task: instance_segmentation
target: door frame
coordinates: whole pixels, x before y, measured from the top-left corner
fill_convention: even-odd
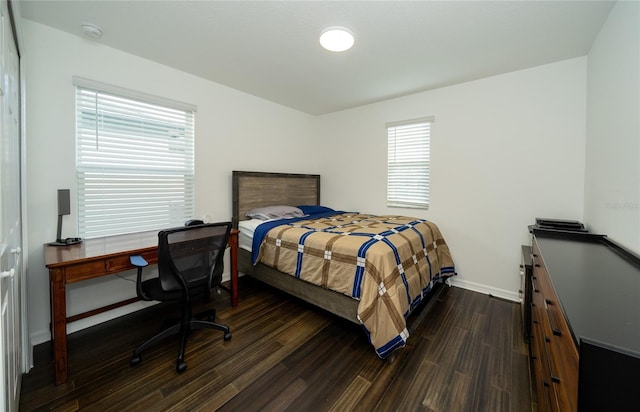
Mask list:
[[[33,348],[29,331],[28,314],[28,310],[27,281],[26,276],[28,264],[28,242],[28,227],[26,218],[27,214],[27,189],[26,180],[27,172],[26,167],[27,163],[26,148],[26,74],[24,62],[21,57],[24,49],[24,39],[22,33],[22,18],[19,0],[8,0],[9,9],[9,13],[16,43],[16,47],[19,58],[20,96],[20,175],[21,207],[22,271],[16,275],[21,277],[21,305],[22,357],[21,361],[22,373],[27,373],[33,366]]]
[[[28,325],[28,304],[26,282],[26,277],[28,262],[28,248],[24,247],[28,244],[28,232],[27,222],[25,218],[27,215],[27,204],[26,167],[27,163],[26,148],[26,73],[24,62],[21,58],[24,50],[24,40],[22,32],[22,21],[20,0],[8,0],[9,15],[19,60],[20,96],[20,170],[21,214],[21,238],[22,260],[21,271],[15,276],[20,276],[22,285],[20,297],[21,312],[22,354],[21,364],[22,368],[22,373],[27,373],[33,366],[33,348],[31,341]]]

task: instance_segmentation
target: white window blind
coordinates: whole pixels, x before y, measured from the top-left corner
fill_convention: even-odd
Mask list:
[[[388,140],[387,204],[391,207],[424,208],[428,210],[429,202],[429,189],[430,179],[429,175],[430,157],[430,135],[433,118],[426,118],[409,121],[387,124]]]
[[[194,127],[195,107],[133,92],[129,93],[124,89],[106,86],[101,89],[100,84],[82,79],[74,78],[76,89],[76,135],[79,235],[84,238],[139,232],[183,225],[185,221],[194,217]]]

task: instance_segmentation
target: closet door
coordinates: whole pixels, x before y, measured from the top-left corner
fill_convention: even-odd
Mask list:
[[[22,370],[22,356],[21,291],[23,278],[21,200],[20,172],[21,166],[19,58],[13,33],[7,0],[0,0],[0,224],[0,347],[2,354],[0,361],[0,411],[18,411],[20,381]]]

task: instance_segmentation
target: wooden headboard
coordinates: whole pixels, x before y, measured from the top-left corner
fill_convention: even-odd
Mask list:
[[[232,197],[233,201],[232,208],[232,217],[233,227],[237,229],[239,220],[247,220],[246,214],[249,210],[259,207],[278,205],[287,205],[291,206],[304,205],[320,205],[320,175],[306,174],[234,171],[232,177]]]

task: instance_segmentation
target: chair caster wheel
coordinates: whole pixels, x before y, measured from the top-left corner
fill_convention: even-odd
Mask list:
[[[224,334],[224,340],[227,341],[231,339],[232,337],[231,332],[228,332]]]
[[[133,367],[134,366],[138,365],[141,361],[141,355],[136,355],[134,354],[131,359],[130,363]]]
[[[182,361],[178,361],[176,367],[177,374],[178,373],[182,373],[186,371],[187,367],[187,366],[186,362]]]

